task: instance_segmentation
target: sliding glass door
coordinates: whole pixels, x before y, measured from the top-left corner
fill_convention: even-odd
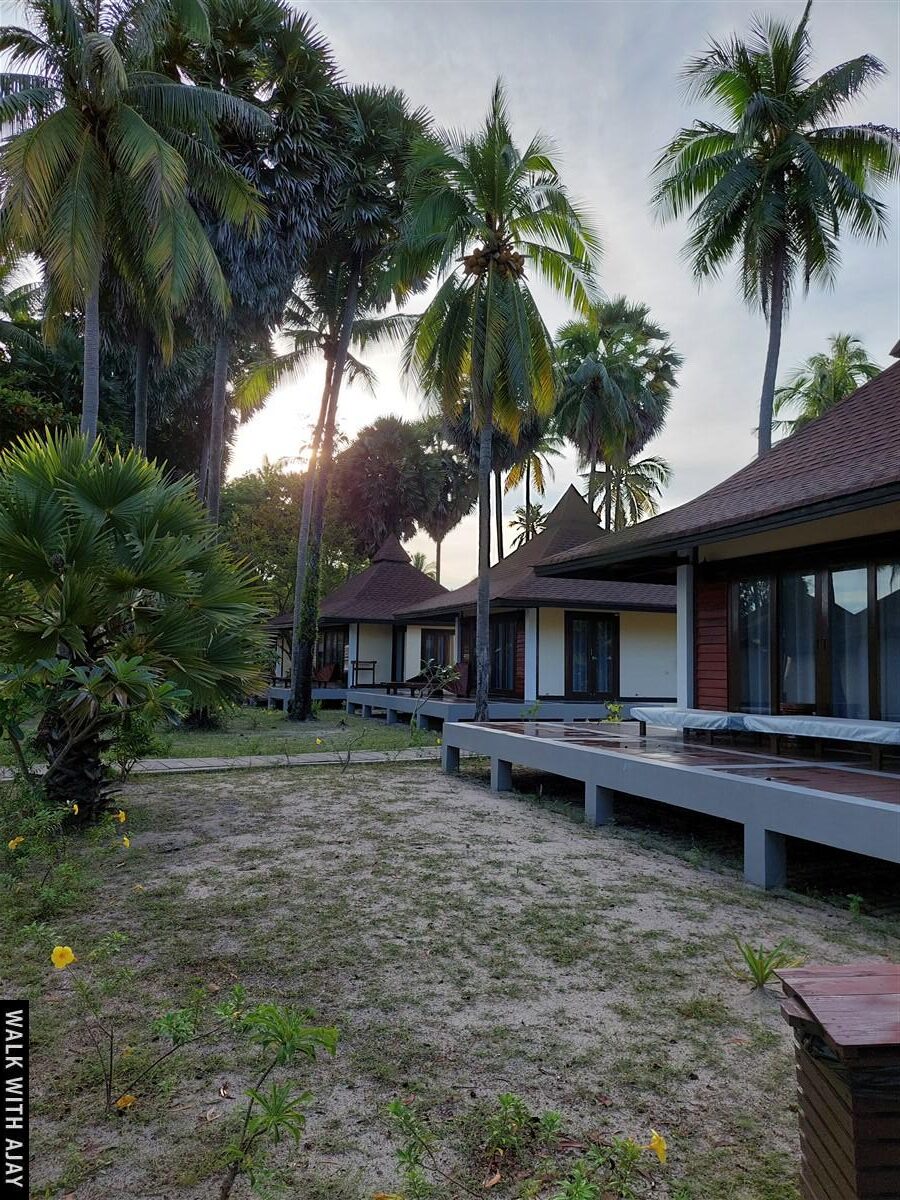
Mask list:
[[[820,714],[859,720],[871,719],[900,720],[900,563],[870,563],[748,577],[732,583],[729,655],[730,707],[748,713]]]

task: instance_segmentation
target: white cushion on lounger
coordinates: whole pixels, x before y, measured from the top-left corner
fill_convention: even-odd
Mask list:
[[[630,708],[631,718],[652,725],[678,729],[699,729],[713,731],[723,731],[743,728],[741,714],[694,709],[684,709],[662,706],[639,706]]]
[[[742,717],[744,727],[748,731],[789,736],[797,736],[874,744],[900,745],[900,724],[891,722],[859,720],[818,716],[761,715],[747,714]]]

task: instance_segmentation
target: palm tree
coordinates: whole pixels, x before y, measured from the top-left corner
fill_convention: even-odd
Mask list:
[[[367,86],[350,89],[344,97],[348,113],[345,151],[351,166],[340,186],[331,215],[327,237],[315,255],[315,270],[331,274],[340,314],[331,356],[326,355],[326,379],[311,454],[299,538],[292,671],[293,698],[290,710],[295,719],[306,720],[312,715],[312,674],[317,633],[320,556],[324,530],[325,506],[331,473],[338,405],[350,344],[363,305],[372,313],[383,310],[392,298],[397,302],[422,282],[414,271],[398,269],[395,253],[408,202],[407,168],[412,145],[426,133],[430,119],[424,110],[410,110],[406,96],[398,89]]]
[[[433,579],[436,579],[436,564],[433,562],[429,562],[425,553],[421,551],[416,551],[411,556],[411,565],[424,574]]]
[[[531,497],[532,483],[538,495],[545,496],[547,483],[555,478],[555,471],[551,459],[560,455],[563,451],[564,438],[557,432],[553,424],[547,425],[540,422],[527,422],[522,428],[516,445],[517,457],[507,474],[504,490],[507,494],[524,481],[524,506],[515,513],[540,514],[540,504],[532,504]],[[544,517],[539,525],[530,519],[526,521],[524,541],[528,541],[543,525]],[[534,433],[529,438],[530,426]]]
[[[346,164],[343,151],[345,110],[330,49],[306,15],[296,15],[284,0],[208,0],[210,39],[187,57],[184,69],[193,81],[264,107],[270,121],[264,128],[246,129],[221,121],[217,131],[228,167],[247,176],[265,202],[268,215],[266,235],[251,241],[213,214],[202,212],[233,297],[228,320],[213,322],[206,331],[216,347],[210,409],[209,468],[206,500],[212,519],[217,521],[223,475],[230,366],[236,342],[249,336],[262,343],[281,322],[301,263],[324,235],[335,188]]]
[[[96,814],[109,798],[100,756],[105,737],[130,713],[141,711],[155,717],[178,696],[202,705],[238,701],[260,681],[259,661],[263,646],[260,595],[255,579],[217,544],[189,477],[177,481],[137,452],[107,454],[99,442],[68,433],[40,437],[31,433],[0,455],[0,644],[0,656],[7,668],[0,689],[3,713],[10,714],[7,699],[31,695],[41,716],[38,741],[48,761],[41,783],[49,799],[62,803],[78,800],[82,819]]]
[[[670,463],[658,456],[650,456],[641,459],[610,460],[599,474],[601,493],[604,498],[604,508],[611,514],[607,519],[607,529],[620,530],[657,513],[662,490],[669,485],[672,473]]]
[[[406,232],[405,251],[417,269],[438,274],[439,288],[405,349],[405,368],[447,413],[457,411],[469,393],[475,425],[480,432],[478,590],[476,610],[476,720],[487,717],[490,668],[489,653],[490,487],[494,427],[516,434],[524,411],[547,417],[553,409],[554,393],[551,340],[529,286],[526,268],[586,312],[594,299],[593,262],[600,246],[585,217],[568,196],[545,141],[537,136],[521,151],[514,142],[501,83],[496,84],[485,123],[475,134],[445,132],[415,150],[412,166],[415,193],[413,215]]]
[[[48,335],[52,337],[60,313],[84,312],[84,369],[82,429],[90,439],[96,436],[99,401],[100,280],[105,266],[118,272],[129,286],[148,288],[156,300],[170,310],[183,308],[201,283],[219,308],[228,306],[228,290],[212,248],[189,201],[188,187],[223,219],[246,230],[258,225],[263,211],[244,179],[222,167],[205,143],[209,130],[226,117],[236,129],[258,129],[267,119],[259,109],[236,98],[150,72],[127,54],[133,14],[106,0],[28,0],[33,29],[6,27],[0,30],[0,51],[7,52],[10,71],[0,74],[0,121],[12,130],[0,149],[2,253],[35,253],[43,263],[47,291]]]
[[[663,429],[682,359],[669,342],[667,331],[650,319],[648,306],[618,298],[599,303],[585,316],[567,323],[558,331],[556,344],[558,391],[556,427],[571,441],[579,453],[579,465],[588,470],[588,502],[594,509],[601,482],[598,463],[629,460]],[[607,489],[605,511],[607,528],[612,525],[611,494]]]
[[[41,354],[42,344],[24,325],[33,320],[36,305],[42,296],[43,287],[35,281],[13,284],[20,270],[20,264],[13,259],[0,261],[0,344],[35,355]]]
[[[440,422],[426,421],[419,426],[424,443],[425,477],[425,505],[418,517],[418,523],[435,542],[435,580],[441,582],[442,543],[447,534],[461,522],[474,508],[477,497],[477,480],[470,458],[449,442]]]
[[[542,531],[546,524],[549,514],[545,513],[540,503],[522,505],[516,508],[512,528],[517,532],[512,544],[514,549],[520,548]]]
[[[809,0],[796,27],[771,17],[754,17],[749,37],[710,42],[705,53],[687,63],[684,73],[692,96],[716,104],[726,115],[727,125],[698,120],[675,136],[656,163],[655,207],[666,220],[688,213],[693,231],[685,249],[698,280],[719,276],[728,260],[739,257],[741,286],[747,303],[759,306],[768,323],[768,346],[760,402],[758,445],[760,455],[770,450],[775,386],[783,320],[800,276],[805,291],[812,281],[830,283],[837,272],[841,227],[870,240],[885,235],[887,211],[874,192],[900,169],[900,132],[885,125],[834,123],[844,109],[885,74],[884,64],[868,53],[838,65],[811,80],[809,75],[812,53],[808,27],[811,4]]]
[[[854,335],[839,333],[828,337],[829,350],[811,356],[791,375],[787,384],[777,389],[775,394],[774,411],[776,418],[775,427],[790,435],[820,416],[836,403],[852,393],[863,383],[881,373],[881,367],[870,358],[861,340]],[[790,418],[783,415],[792,410],[797,414]]]

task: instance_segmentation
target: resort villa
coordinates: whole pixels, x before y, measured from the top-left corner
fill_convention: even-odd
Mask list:
[[[896,363],[804,428],[699,497],[629,529],[542,557],[533,570],[545,586],[675,587],[677,594],[677,705],[634,706],[639,725],[615,732],[529,722],[445,727],[445,768],[454,770],[461,749],[491,755],[494,787],[510,787],[514,762],[584,781],[587,819],[598,824],[611,818],[616,791],[740,822],[744,826],[745,872],[751,881],[774,887],[786,879],[786,838],[794,837],[900,863],[900,367]],[[728,745],[683,743],[674,732],[725,733]],[[792,758],[778,755],[788,745]]]
[[[396,610],[447,593],[444,587],[414,566],[397,538],[391,535],[378,550],[370,566],[326,595],[320,603],[319,632],[316,660],[314,696],[319,699],[344,700],[348,688],[404,679],[419,672],[424,658],[453,662],[453,622],[399,623],[395,618]],[[275,638],[275,677],[267,693],[270,706],[279,702],[286,705],[290,692],[291,655],[293,614],[288,612],[275,617],[267,626]]]

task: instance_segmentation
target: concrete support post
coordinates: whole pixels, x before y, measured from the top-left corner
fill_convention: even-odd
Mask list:
[[[610,823],[613,818],[613,807],[614,793],[612,789],[588,781],[585,785],[585,823],[591,826],[596,827]]]
[[[416,729],[425,731],[429,729],[429,717],[420,710],[414,717]]]
[[[676,674],[678,707],[683,708],[695,707],[694,664],[694,568],[692,564],[684,564],[677,567],[676,607]]]
[[[786,844],[784,836],[755,825],[744,824],[744,876],[747,881],[765,889],[785,887],[786,882]]]
[[[525,610],[524,678],[524,702],[526,706],[536,703],[538,692],[538,609],[530,608]]]
[[[497,758],[491,758],[491,789],[497,791],[507,791],[512,790],[512,765],[510,761],[504,760]]]
[[[393,725],[398,723],[398,714],[396,709],[389,707],[386,710],[386,723],[389,725]]]
[[[345,703],[346,711],[348,715],[356,715],[358,708],[357,704],[348,700]]]
[[[441,749],[441,757],[442,767],[445,773],[457,773],[459,770],[460,752],[458,747],[448,745],[444,743]]]
[[[372,718],[372,706],[369,704],[363,704],[361,708],[361,714],[363,718]]]

